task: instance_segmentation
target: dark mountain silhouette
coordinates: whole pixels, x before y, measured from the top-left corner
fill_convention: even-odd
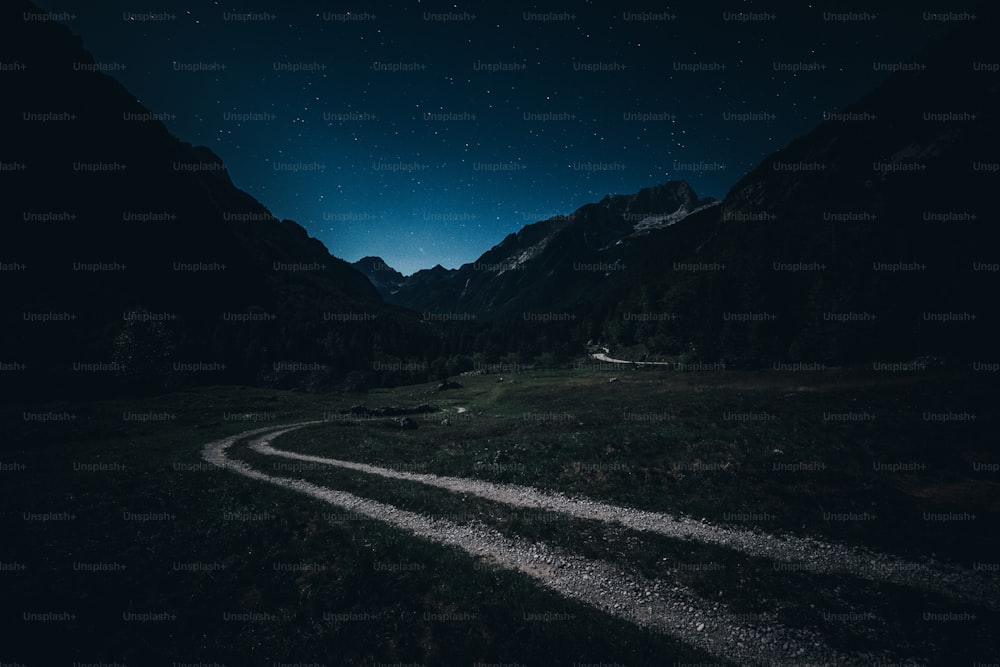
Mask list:
[[[4,74],[0,218],[5,222],[0,250],[2,388],[27,398],[160,389],[181,382],[247,382],[307,387],[360,386],[421,380],[470,367],[474,361],[573,355],[591,338],[619,347],[639,343],[654,353],[753,366],[780,360],[831,363],[935,355],[989,361],[998,327],[992,300],[999,286],[995,225],[1000,146],[997,17],[992,7],[930,45],[868,96],[768,158],[737,183],[722,202],[699,198],[686,183],[676,181],[584,206],[575,212],[526,226],[470,263],[452,271],[439,266],[405,277],[371,256],[351,265],[332,256],[293,221],[281,221],[232,182],[216,154],[180,141],[113,78],[93,70],[94,60],[68,28],[55,22],[23,21],[20,14],[40,9],[17,0],[0,9],[0,62],[19,64]],[[559,316],[539,327],[536,315]]]
[[[590,300],[595,291],[603,289],[610,274],[628,269],[622,260],[629,246],[654,230],[674,224],[697,210],[715,205],[716,200],[699,198],[684,181],[673,181],[629,195],[608,196],[600,202],[584,206],[568,216],[558,216],[526,226],[486,252],[475,262],[450,271],[439,266],[415,273],[390,291],[380,290],[386,300],[421,311],[436,313],[469,313],[481,318],[520,318],[525,313],[565,310]]]
[[[0,215],[4,223],[0,260],[4,302],[0,348],[8,371],[0,374],[6,388],[23,397],[161,388],[176,382],[274,382],[301,361],[331,385],[342,381],[351,370],[370,375],[377,358],[432,358],[440,352],[439,337],[428,325],[384,306],[372,284],[346,262],[334,257],[294,221],[276,219],[264,206],[232,183],[220,159],[206,147],[193,147],[170,135],[163,124],[116,80],[93,69],[94,60],[71,31],[60,23],[22,20],[22,13],[42,11],[27,1],[7,2],[0,25],[0,61],[18,66],[3,74],[5,103],[0,134],[3,192]]]
[[[367,278],[383,298],[396,292],[406,279],[402,274],[386,264],[382,257],[366,256],[351,265]]]
[[[198,180],[228,225],[261,269],[267,271],[280,271],[284,265],[313,264],[324,268],[311,272],[346,295],[362,301],[378,301],[379,297],[371,284],[345,261],[331,255],[322,242],[308,236],[305,229],[292,220],[278,220],[261,203],[233,184],[221,159],[205,146],[193,147],[182,143],[181,163],[186,161],[204,168],[196,173]]]
[[[481,318],[518,319],[525,313],[570,311],[576,345],[595,338],[620,346],[642,343],[652,352],[749,365],[769,364],[775,360],[838,363],[935,355],[969,360],[991,355],[998,328],[992,297],[1000,286],[995,255],[996,194],[1000,176],[1000,84],[995,71],[1000,55],[995,38],[998,10],[984,5],[973,20],[934,42],[888,77],[877,89],[770,156],[737,183],[718,207],[699,200],[685,183],[675,182],[582,207],[579,211],[526,226],[469,264],[452,271],[438,267],[417,273],[382,293],[386,299],[426,313],[471,313]]]
[[[694,228],[690,219],[650,238],[631,261],[634,269],[589,310],[592,326],[617,345],[649,340],[661,352],[694,351],[699,357],[757,364],[776,359],[837,363],[854,360],[909,359],[922,354],[972,359],[991,358],[998,330],[994,301],[1000,282],[996,268],[998,160],[1000,153],[1000,78],[988,68],[999,62],[996,9],[983,7],[977,18],[933,43],[866,97],[766,159],[733,187],[723,202]],[[647,311],[676,314],[677,318],[638,323],[628,315]]]

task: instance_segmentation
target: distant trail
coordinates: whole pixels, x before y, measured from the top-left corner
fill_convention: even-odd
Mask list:
[[[593,353],[589,356],[597,360],[610,363],[639,366],[650,365],[657,365],[670,366],[675,365],[671,362],[639,361],[631,361],[611,358],[607,356],[608,348],[602,348],[606,351],[602,353]]]
[[[958,567],[911,562],[889,555],[803,537],[770,535],[737,528],[707,524],[684,517],[603,503],[583,498],[574,498],[525,486],[494,483],[475,479],[406,472],[366,464],[275,449],[264,439],[255,442],[250,448],[262,454],[328,465],[389,478],[415,482],[460,493],[464,493],[512,506],[546,510],[578,518],[618,524],[633,530],[653,532],[677,539],[691,540],[732,549],[746,554],[784,563],[782,569],[815,573],[847,574],[877,582],[886,582],[933,591],[958,600],[974,602],[993,609],[1000,609],[1000,588],[995,580]],[[308,422],[287,428],[284,432],[316,422]]]
[[[608,562],[585,559],[551,547],[544,543],[509,537],[481,524],[458,524],[400,509],[393,506],[299,480],[269,475],[254,469],[245,462],[228,458],[226,450],[237,442],[249,438],[252,449],[267,451],[272,440],[285,433],[316,422],[306,422],[288,426],[259,429],[208,443],[202,451],[206,461],[244,476],[302,493],[355,513],[380,521],[435,542],[460,548],[472,556],[486,559],[501,567],[521,572],[562,595],[594,607],[605,613],[667,634],[720,658],[744,663],[755,662],[772,665],[861,665],[862,661],[827,647],[816,632],[790,629],[775,622],[765,627],[749,625],[717,603],[709,603],[678,584],[647,580]]]

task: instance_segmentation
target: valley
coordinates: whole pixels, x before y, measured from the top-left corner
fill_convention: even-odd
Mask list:
[[[297,659],[348,665],[369,654],[374,636],[394,637],[374,654],[379,661],[473,662],[662,664],[663,656],[682,662],[796,664],[951,663],[995,652],[997,521],[991,430],[997,416],[977,373],[936,370],[890,375],[857,367],[821,373],[735,371],[694,373],[650,367],[603,372],[575,370],[565,368],[461,377],[461,387],[442,393],[427,384],[342,396],[218,387],[165,395],[154,418],[139,420],[145,401],[120,401],[22,408],[22,412],[76,417],[24,423],[5,445],[2,458],[20,467],[5,474],[3,507],[9,534],[0,562],[33,566],[5,573],[12,600],[41,611],[72,594],[76,618],[67,624],[24,623],[23,648],[58,650],[53,631],[91,655],[167,656],[180,662],[240,657],[242,665]],[[416,429],[400,429],[395,417],[376,417],[379,408],[429,405],[437,409],[415,416]],[[947,413],[961,404],[978,417],[975,421],[928,423],[923,414]],[[169,614],[170,622],[142,624],[115,620],[124,611]],[[58,505],[74,516],[68,521],[25,520]],[[614,617],[617,639],[587,640]],[[57,449],[68,453],[77,466],[49,457]],[[106,630],[117,625],[138,629],[125,636]]]
[[[411,667],[826,665],[985,667],[1000,657],[1000,453],[998,449],[997,156],[1000,152],[999,9],[984,2],[972,13],[833,13],[778,0],[772,12],[719,12],[705,4],[656,14],[584,4],[573,14],[484,6],[483,17],[397,5],[387,12],[322,12],[293,1],[271,13],[222,11],[215,4],[146,14],[72,5],[48,13],[32,0],[10,0],[0,11],[0,74],[7,103],[0,127],[0,433],[0,666]]]

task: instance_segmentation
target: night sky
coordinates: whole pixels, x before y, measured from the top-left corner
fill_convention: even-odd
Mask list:
[[[296,220],[336,255],[350,261],[377,254],[405,274],[440,263],[451,268],[473,260],[512,231],[550,215],[569,212],[608,193],[628,193],[672,179],[686,179],[700,195],[720,197],[758,161],[864,94],[889,74],[875,63],[900,63],[953,24],[924,12],[972,12],[973,3],[890,3],[722,2],[641,5],[628,2],[529,3],[325,2],[105,2],[41,0],[43,9],[76,14],[67,24],[84,39],[84,45],[182,140],[208,146],[223,158],[235,183],[255,196],[277,216]]]

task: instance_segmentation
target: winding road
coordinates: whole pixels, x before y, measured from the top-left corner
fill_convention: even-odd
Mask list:
[[[276,427],[263,428],[208,443],[202,451],[205,461],[252,479],[279,486],[390,525],[436,543],[452,546],[506,569],[518,571],[562,595],[638,625],[663,632],[718,657],[739,662],[754,661],[769,664],[816,664],[847,665],[871,663],[828,647],[816,631],[787,628],[776,621],[749,623],[717,602],[708,601],[676,582],[645,578],[617,564],[583,557],[541,542],[508,536],[480,522],[461,524],[421,514],[298,479],[267,474],[228,454],[230,447],[245,440],[250,449],[261,454],[324,465],[463,493],[512,506],[543,510],[722,547],[793,566],[804,571],[834,573],[934,591],[955,600],[968,601],[995,609],[1000,608],[1000,595],[995,581],[959,568],[905,561],[890,555],[800,537],[772,535],[699,522],[686,518],[561,495],[529,487],[465,478],[406,472],[354,462],[275,449],[273,441],[285,433],[322,422],[311,421]]]

